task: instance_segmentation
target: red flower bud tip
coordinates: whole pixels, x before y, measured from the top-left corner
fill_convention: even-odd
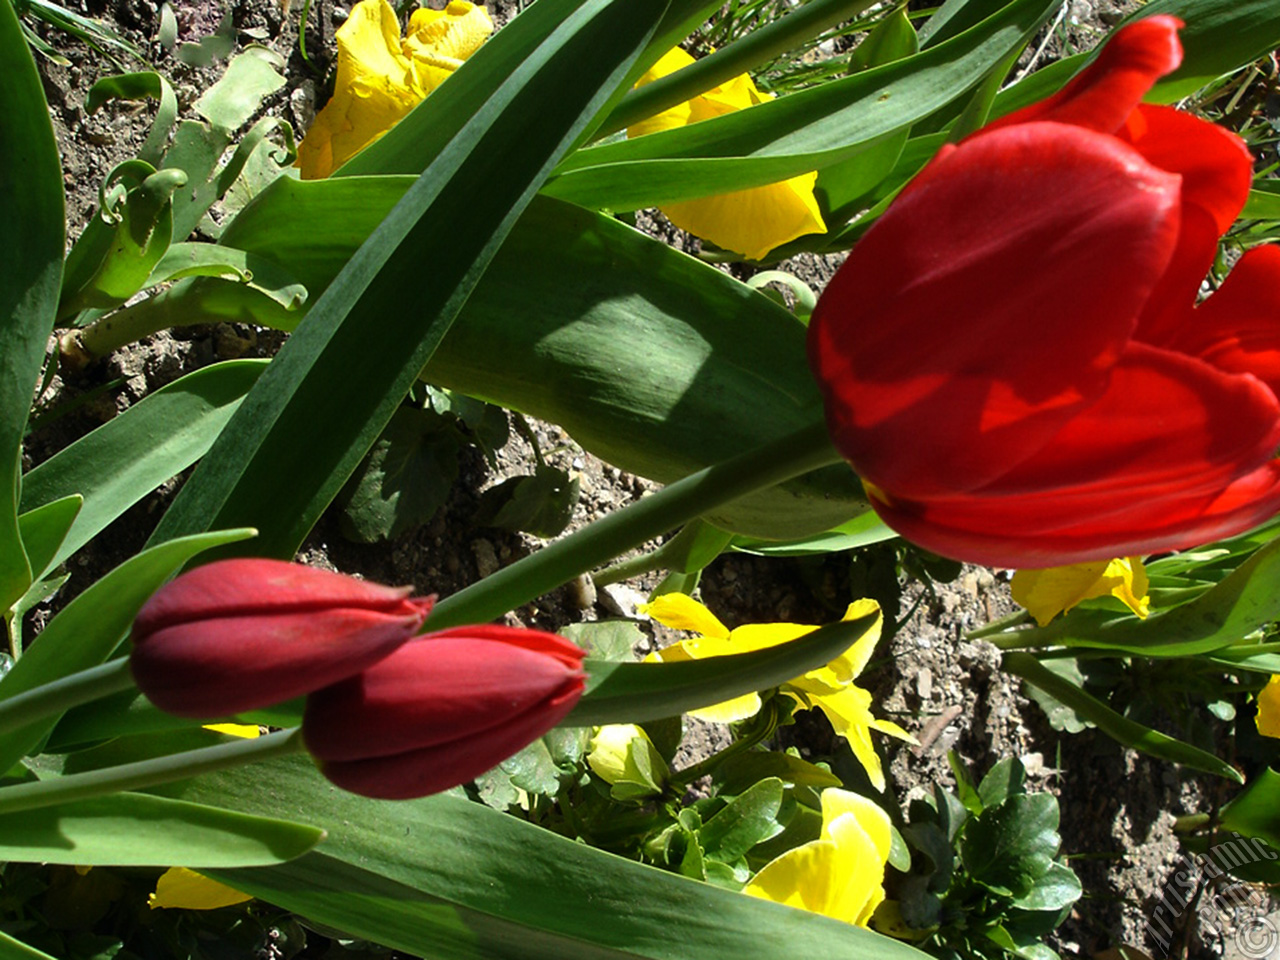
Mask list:
[[[583,651],[563,637],[526,629],[483,625],[451,629],[417,638],[367,670],[308,696],[302,728],[306,744],[326,777],[345,790],[380,799],[404,799],[429,795],[472,780],[547,732],[569,713],[584,690]]]
[[[1280,509],[1280,246],[1248,251],[1219,290],[1198,306],[1197,293],[1216,255],[1218,241],[1245,204],[1252,176],[1251,157],[1240,138],[1193,116],[1139,101],[1156,80],[1182,61],[1175,17],[1154,15],[1120,30],[1087,69],[1055,96],[1000,119],[939,154],[867,232],[823,293],[809,327],[809,351],[835,444],[865,480],[876,512],[905,537],[942,555],[996,566],[1046,567],[1185,548],[1248,530]]]
[[[285,701],[339,681],[381,660],[416,633],[431,609],[434,598],[410,599],[411,587],[392,588],[301,565],[267,559],[230,559],[195,568],[162,587],[143,607],[133,625],[132,673],[139,687],[155,705],[175,715],[197,718],[223,717]]]

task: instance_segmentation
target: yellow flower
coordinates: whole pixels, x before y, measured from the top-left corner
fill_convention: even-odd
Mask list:
[[[479,48],[494,28],[485,8],[460,0],[452,0],[444,10],[417,9],[411,17],[405,38],[401,40],[398,19],[388,0],[360,0],[337,33],[338,61],[334,95],[317,116],[299,149],[298,162],[303,179],[323,178],[391,128]]]
[[[743,891],[749,895],[818,913],[837,920],[866,927],[877,906],[884,900],[883,880],[890,849],[890,819],[880,807],[866,798],[840,789],[828,788],[821,795],[823,822],[819,838],[786,852],[763,867]]]
[[[875,600],[863,599],[850,604],[843,619],[847,621],[874,613],[878,615],[873,626],[840,657],[783,685],[779,691],[795,700],[802,709],[819,708],[828,717],[836,733],[844,737],[877,790],[883,790],[885,783],[882,767],[871,741],[871,729],[914,743],[914,739],[897,724],[875,718],[870,711],[871,694],[852,683],[865,667],[881,634],[882,620]],[[700,634],[697,638],[679,642],[647,658],[671,662],[746,652],[771,647],[797,638],[818,629],[812,625],[784,623],[746,625],[730,631],[707,608],[682,593],[665,594],[640,609],[667,626]],[[716,722],[734,722],[751,717],[761,709],[759,694],[752,693],[690,713],[695,717]]]
[[[221,724],[207,724],[204,728],[221,734],[248,739],[260,737],[261,730],[258,725],[249,725],[229,723]]]
[[[251,900],[250,896],[186,868],[175,867],[167,870],[157,881],[156,891],[149,896],[148,902],[150,909],[165,908],[177,908],[197,910],[211,910]]]
[[[805,234],[827,231],[813,193],[817,177],[816,171],[766,186],[663,205],[660,209],[673,224],[722,248],[755,260],[763,259],[772,249]],[[759,90],[745,73],[690,100],[630,126],[626,133],[632,138],[693,123],[746,108],[773,98]],[[664,55],[637,83],[638,87],[674,72],[694,62],[693,58],[678,47]]]
[[[1263,736],[1280,738],[1280,674],[1272,676],[1266,687],[1258,694],[1256,724],[1258,732]]]
[[[619,800],[639,799],[660,794],[669,774],[669,768],[643,729],[633,724],[610,724],[598,728],[590,744],[587,761],[592,770],[602,779],[611,785],[610,795]]]
[[[1060,612],[1066,612],[1085,600],[1111,595],[1116,597],[1142,619],[1148,616],[1150,604],[1148,595],[1149,581],[1142,561],[1137,556],[1051,568],[1019,570],[1015,573],[1011,585],[1013,599],[1031,613],[1041,627],[1045,626]]]

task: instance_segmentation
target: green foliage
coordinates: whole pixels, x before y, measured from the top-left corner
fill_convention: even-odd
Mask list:
[[[949,756],[959,787],[954,795],[935,785],[933,796],[910,804],[910,822],[901,832],[912,852],[911,870],[888,883],[890,899],[895,898],[904,930],[925,938],[923,945],[932,952],[966,958],[1020,957],[1035,960],[1057,957],[1042,939],[1061,923],[1083,891],[1077,877],[1059,857],[1058,806],[1053,794],[1025,792],[1025,772],[1016,758],[1001,759],[976,786],[955,753]]]

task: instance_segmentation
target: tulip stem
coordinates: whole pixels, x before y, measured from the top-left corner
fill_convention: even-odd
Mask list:
[[[829,438],[824,424],[819,423],[689,476],[595,522],[437,603],[423,629],[430,630],[490,621],[611,560],[622,553],[733,500],[841,460]]]
[[[34,782],[0,788],[0,815],[92,798],[98,796],[149,787],[301,751],[305,748],[298,728],[251,739],[241,739],[211,747]]]
[[[45,717],[62,713],[71,708],[128,688],[134,685],[128,658],[124,657],[61,678],[0,701],[0,734],[4,734]]]

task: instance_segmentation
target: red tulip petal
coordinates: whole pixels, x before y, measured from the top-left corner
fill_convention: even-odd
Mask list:
[[[345,679],[376,663],[411,638],[426,614],[415,608],[406,613],[384,613],[376,610],[340,609],[320,612],[257,614],[178,623],[146,635],[130,656],[135,681],[157,707],[179,716],[198,718],[221,717],[278,703]]]
[[[909,540],[942,555],[996,567],[1039,568],[1184,549],[1243,533],[1266,521],[1280,511],[1280,462],[1274,460],[1239,478],[1214,496],[1180,497],[1172,490],[1169,497],[1136,502],[1126,509],[1094,515],[1079,514],[1077,524],[1049,533],[1035,527],[1042,517],[1041,504],[1020,498],[992,501],[970,500],[933,503],[926,507],[912,504],[893,506],[875,505],[883,520]]]
[[[427,634],[422,639],[464,638],[502,643],[553,657],[569,667],[579,668],[586,653],[578,646],[562,636],[537,630],[491,624],[482,624],[452,628]]]
[[[405,646],[360,674],[310,695],[302,724],[308,749],[320,759],[348,761],[395,754],[483,736],[510,723],[512,718],[535,712],[544,704],[583,684],[581,669],[534,649],[462,635],[426,635]]]
[[[992,122],[977,135],[993,129],[1035,121],[1049,121],[1075,125],[1111,135],[1119,130],[1128,116],[1158,79],[1177,68],[1182,59],[1182,50],[1176,32],[1183,22],[1170,15],[1156,15],[1137,21],[1118,31],[1102,48],[1095,60],[1055,95]]]
[[[469,781],[495,766],[556,726],[570,711],[581,695],[581,682],[575,689],[569,689],[538,708],[523,715],[505,720],[501,725],[481,734],[438,745],[388,756],[346,761],[319,761],[321,772],[336,785],[357,794],[379,799],[408,799],[434,794]]]
[[[1222,370],[1234,373],[1252,373],[1269,385],[1272,391],[1280,395],[1280,246],[1270,245],[1246,251],[1217,292],[1197,307],[1189,320],[1175,334],[1171,348],[1196,356]]]
[[[1039,454],[980,492],[983,497],[1033,493],[1056,498],[1061,491],[1072,497],[1106,494],[1140,497],[1172,486],[1189,494],[1216,492],[1241,473],[1270,461],[1280,443],[1280,405],[1271,389],[1252,376],[1227,374],[1199,360],[1141,344],[1133,344],[1115,368],[1107,391],[1096,403],[1069,421]]]
[[[141,610],[132,629],[135,640],[172,624],[219,617],[324,610],[337,607],[371,609],[408,615],[429,612],[432,599],[407,600],[413,587],[389,587],[294,563],[258,558],[239,558],[213,562],[184,573],[157,592]]]
[[[1178,178],[1155,168],[1114,138],[1059,124],[1025,124],[974,137],[932,164],[916,188],[902,196],[864,237],[821,297],[810,327],[808,356],[825,395],[833,441],[860,473],[895,497],[922,498],[980,488],[1037,452],[1065,422],[1105,389],[1108,371],[1121,355],[1142,305],[1169,262],[1177,237]]]

